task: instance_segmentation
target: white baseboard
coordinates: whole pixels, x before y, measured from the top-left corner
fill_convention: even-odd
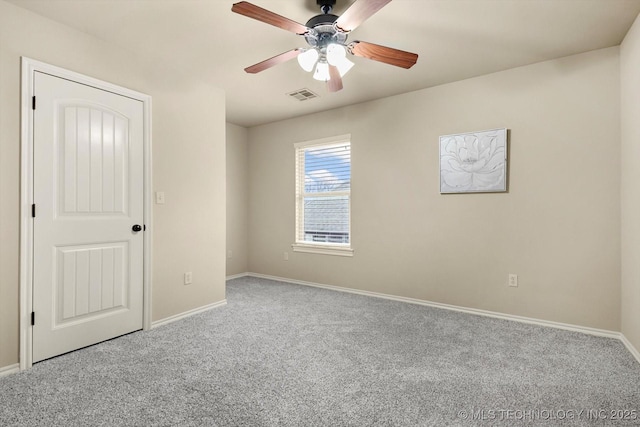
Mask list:
[[[511,320],[516,322],[525,323],[576,332],[580,332],[601,337],[614,338],[620,338],[620,332],[610,331],[603,329],[590,328],[586,326],[573,325],[568,323],[562,323],[528,317],[519,316],[474,308],[463,307],[456,305],[446,304],[413,298],[403,297],[375,292],[365,291],[337,286],[329,285],[324,285],[320,283],[306,282],[301,280],[289,279],[282,277],[270,276],[263,274],[249,273],[248,276],[291,283],[298,285],[311,286],[318,288],[330,289],[334,291],[344,292],[372,297],[421,305],[483,316],[506,320]]]
[[[625,335],[621,333],[620,335],[620,339],[622,342],[639,363],[640,363],[640,353],[631,342],[627,339]]]
[[[326,289],[402,302],[461,312],[512,321],[531,324],[582,333],[597,336],[616,339],[620,340],[640,364],[640,353],[626,337],[620,332],[545,320],[484,310],[428,301],[412,298],[336,286],[274,276],[248,272],[237,276],[233,276],[233,278],[250,276],[251,277],[261,278],[289,283]]]
[[[245,273],[238,274],[234,275],[226,276],[226,281],[236,279],[248,276],[250,274],[245,272]]]
[[[201,307],[194,309],[175,315],[156,321],[152,322],[151,329],[153,329],[185,318],[213,309],[226,305],[227,303],[226,298],[224,300],[217,302]]]
[[[621,334],[619,332],[557,322],[519,316],[479,309],[470,308],[418,299],[373,292],[316,283],[254,273],[247,273],[248,276],[273,280],[308,286],[323,288],[338,291],[368,296],[402,302],[438,308],[471,314],[520,322],[566,330],[604,337],[620,339]]]
[[[4,367],[0,367],[0,377],[6,376],[12,374],[17,373],[20,371],[18,362],[17,364],[9,365]]]

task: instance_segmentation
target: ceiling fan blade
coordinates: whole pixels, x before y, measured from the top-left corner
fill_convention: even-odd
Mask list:
[[[293,49],[293,50],[285,52],[263,61],[246,68],[245,67],[245,72],[253,74],[258,73],[274,66],[285,62],[297,57],[301,53],[301,49]]]
[[[353,30],[391,1],[392,0],[357,0],[337,19],[336,24],[337,28],[344,32],[349,32]]]
[[[354,41],[348,45],[349,52],[356,56],[362,57],[400,67],[407,69],[411,68],[417,62],[418,56],[417,54],[362,41]]]
[[[307,33],[309,28],[299,23],[279,15],[248,2],[242,1],[237,3],[233,4],[232,9],[233,12],[246,16],[271,25],[275,26],[300,35]]]
[[[341,76],[337,67],[333,65],[329,65],[329,70],[330,80],[327,81],[327,87],[330,92],[335,92],[339,91],[343,89],[343,85]]]

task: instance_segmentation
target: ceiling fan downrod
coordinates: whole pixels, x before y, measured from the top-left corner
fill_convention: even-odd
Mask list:
[[[332,10],[334,5],[336,4],[336,0],[316,0],[316,2],[320,8],[321,12],[324,14],[330,14]]]

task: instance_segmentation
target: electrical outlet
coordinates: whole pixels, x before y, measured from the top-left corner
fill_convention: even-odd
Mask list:
[[[193,283],[193,279],[192,272],[186,272],[184,275],[184,285],[188,285]]]
[[[286,262],[287,261],[289,260],[289,256],[288,252],[284,252],[283,254],[283,258]]]
[[[508,279],[508,285],[511,287],[518,287],[518,278],[517,274],[509,274]]]

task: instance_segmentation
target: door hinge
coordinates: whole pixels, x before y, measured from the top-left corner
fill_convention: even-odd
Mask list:
[[[32,218],[35,218],[36,216],[36,205],[34,204],[33,203],[31,208]]]
[[[35,324],[35,312],[31,312],[31,325],[34,326]]]
[[[35,110],[36,110],[36,96],[33,96],[32,99],[32,109]]]

